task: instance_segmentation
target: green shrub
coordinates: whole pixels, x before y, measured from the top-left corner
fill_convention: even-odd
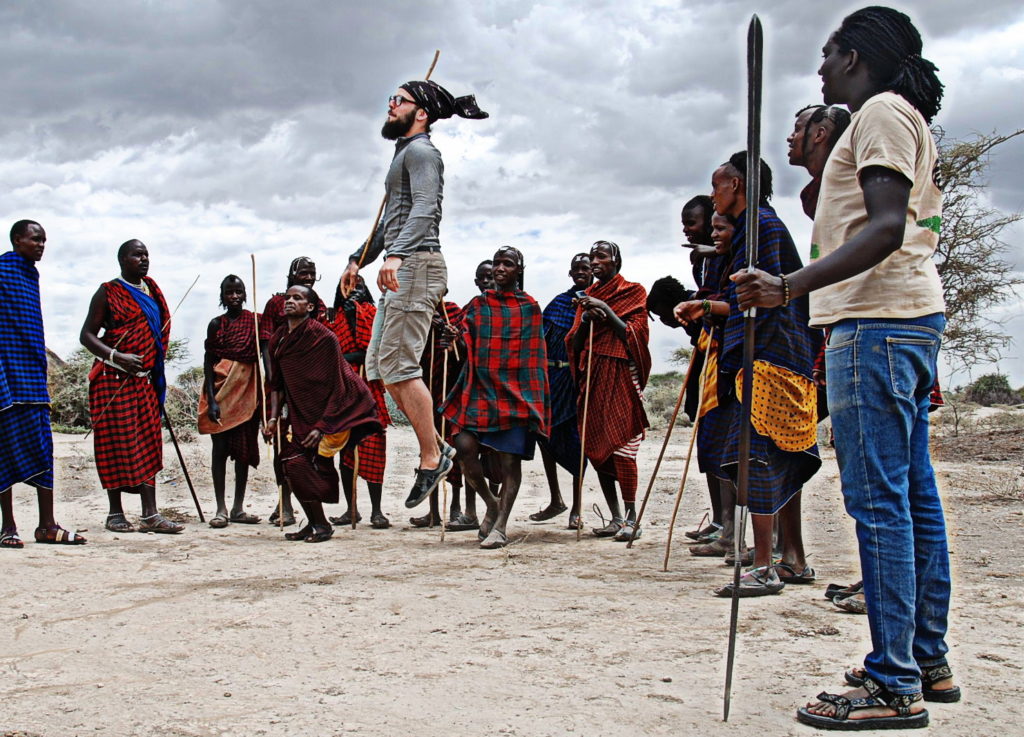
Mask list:
[[[1019,404],[1024,402],[1024,397],[1010,387],[1006,376],[998,373],[981,376],[967,388],[964,395],[966,400],[984,406],[991,406],[997,404]]]

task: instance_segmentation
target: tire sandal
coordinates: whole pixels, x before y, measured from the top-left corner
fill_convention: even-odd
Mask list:
[[[741,575],[737,597],[744,598],[779,594],[784,589],[785,585],[772,566],[765,566],[750,569]],[[715,595],[721,597],[731,597],[733,592],[733,580],[714,591]]]
[[[810,584],[816,582],[816,574],[812,566],[806,565],[799,573],[795,568],[788,564],[780,562],[774,565],[776,571],[783,582],[787,584]]]
[[[210,528],[219,529],[226,528],[229,524],[229,520],[226,515],[217,513],[210,521],[209,524]]]
[[[333,527],[322,528],[312,527],[310,533],[302,540],[307,543],[321,543],[330,540],[333,536],[334,532]]]
[[[954,703],[960,701],[962,693],[958,685],[947,689],[936,689],[932,687],[938,682],[952,679],[953,675],[949,664],[928,667],[921,667],[921,673],[922,693],[924,701],[936,703]],[[849,669],[844,674],[845,681],[850,685],[856,687],[862,687],[866,676],[866,670],[862,667]]]
[[[129,522],[123,513],[107,515],[104,525],[105,529],[112,532],[119,533],[127,533],[136,532],[136,528]]]
[[[257,524],[261,522],[261,518],[255,515],[243,511],[239,513],[230,515],[230,522],[240,524]]]
[[[388,529],[391,525],[390,520],[382,513],[371,514],[371,529]]]
[[[868,693],[865,697],[851,697],[823,692],[816,696],[819,702],[831,705],[835,711],[831,717],[810,712],[806,706],[798,709],[796,714],[798,721],[820,729],[851,731],[878,729],[899,729],[922,728],[928,725],[929,717],[927,710],[911,714],[910,707],[922,698],[921,694],[905,695],[895,695],[869,677],[865,677],[861,687]],[[870,709],[878,707],[887,707],[896,711],[896,715],[851,719],[850,715],[859,710]]]
[[[595,503],[592,510],[600,517],[602,526],[599,528],[592,528],[592,534],[597,537],[613,537],[621,530],[625,523],[624,518],[618,517],[613,517],[606,523],[601,509]]]
[[[139,532],[149,532],[163,534],[177,534],[185,530],[184,526],[171,521],[157,513],[158,514],[140,518]]]
[[[51,528],[36,528],[34,535],[36,543],[48,544],[71,545],[81,545],[87,542],[86,538],[80,535],[76,532],[69,531],[62,528],[59,525]]]
[[[21,539],[16,528],[5,528],[0,531],[0,548],[11,549],[20,549],[24,548],[24,543]]]
[[[567,506],[563,503],[558,505],[550,505],[547,507],[529,515],[528,520],[535,522],[541,522],[549,520],[559,515],[567,510]]]

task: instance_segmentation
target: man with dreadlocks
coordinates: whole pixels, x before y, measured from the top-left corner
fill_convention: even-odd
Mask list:
[[[375,402],[382,427],[381,431],[368,435],[356,446],[349,446],[340,456],[340,473],[347,509],[341,516],[329,518],[334,525],[350,525],[354,514],[357,524],[362,518],[356,505],[352,504],[356,473],[365,480],[368,489],[371,505],[371,525],[373,529],[388,529],[391,523],[381,510],[382,489],[386,464],[386,428],[391,422],[384,395],[384,389],[378,379],[366,382]],[[345,358],[360,378],[365,381],[364,370],[365,352],[369,342],[376,309],[372,295],[360,276],[354,290],[345,298],[339,286],[336,290],[330,326],[336,335]]]
[[[528,516],[531,521],[546,521],[564,512],[566,507],[560,493],[557,474],[557,464],[571,473],[573,501],[567,528],[574,530],[580,526],[582,479],[580,475],[580,440],[577,413],[578,389],[570,367],[565,339],[574,322],[576,311],[575,300],[578,292],[587,289],[593,282],[589,253],[578,253],[571,259],[568,275],[573,283],[571,288],[556,296],[543,310],[544,334],[548,359],[547,367],[551,421],[549,437],[540,439],[540,449],[550,493],[550,501],[546,508]]]
[[[642,393],[650,374],[649,329],[645,290],[640,284],[628,282],[621,276],[622,257],[617,244],[604,240],[595,242],[590,251],[591,271],[596,280],[577,301],[577,312],[566,340],[570,364],[581,388],[577,414],[585,454],[597,471],[599,482],[612,518],[602,527],[593,529],[594,535],[624,541],[642,533],[636,525],[635,498],[638,484],[637,453],[649,423],[642,403]],[[626,510],[624,518],[619,504],[615,484],[617,480]],[[596,399],[587,406],[586,382],[590,384],[589,394]]]
[[[164,360],[169,342],[170,314],[161,290],[148,274],[150,261],[147,246],[135,239],[122,243],[117,254],[121,270],[120,277],[101,285],[93,297],[80,336],[81,344],[97,357],[89,376],[89,399],[93,430],[96,468],[101,482],[108,495],[110,509],[104,526],[112,532],[125,533],[137,530],[124,516],[122,493],[140,494],[142,514],[139,532],[180,533],[184,527],[163,517],[157,508],[155,476],[163,467],[161,418],[166,389]]]
[[[438,236],[443,186],[443,163],[429,136],[432,123],[455,116],[472,119],[487,118],[472,95],[457,98],[434,81],[409,81],[388,99],[388,116],[381,132],[385,138],[396,141],[395,153],[385,181],[386,201],[383,217],[373,239],[352,255],[341,281],[345,294],[354,289],[356,276],[364,263],[372,263],[383,250],[385,258],[376,280],[382,294],[366,359],[367,379],[380,379],[414,428],[419,446],[419,466],[405,506],[412,509],[430,495],[454,466],[448,450],[438,446],[434,424],[435,405],[423,380],[420,362],[430,329],[431,315],[446,291],[447,271]]]
[[[319,312],[319,297],[313,290],[301,285],[293,285],[285,294],[285,323],[272,335],[268,351],[271,361],[268,421],[262,432],[268,441],[276,435],[281,439],[277,463],[279,471],[306,514],[307,524],[296,532],[284,535],[287,540],[320,543],[332,538],[333,530],[322,505],[339,503],[339,477],[333,463],[333,456],[360,442],[366,436],[381,430],[374,400],[367,385],[356,376],[343,356],[339,342],[331,329],[311,317]],[[281,412],[287,402],[288,414]]]
[[[464,326],[461,341],[466,357],[462,370],[440,411],[458,429],[455,444],[467,485],[484,500],[487,510],[478,534],[481,548],[494,549],[508,545],[507,523],[521,483],[521,461],[533,459],[536,437],[547,435],[550,415],[548,402],[547,359],[542,314],[538,303],[523,291],[524,260],[521,251],[509,245],[497,249],[493,259],[494,290],[487,290],[470,301],[463,316]],[[494,451],[502,477],[501,492],[496,496],[490,491],[480,461],[481,445]]]
[[[230,523],[255,524],[261,520],[243,509],[249,467],[258,468],[260,452],[258,440],[260,392],[256,338],[256,315],[243,308],[246,298],[245,284],[234,274],[224,277],[220,287],[220,303],[227,311],[211,320],[208,327],[204,358],[204,390],[200,395],[198,413],[198,429],[201,434],[210,434],[212,442],[211,467],[217,510],[209,525],[220,530]],[[226,505],[226,466],[228,458],[234,459],[235,481],[234,499],[230,514]]]
[[[260,342],[266,379],[269,383],[273,378],[270,372],[269,346],[270,338],[285,322],[284,306],[286,299],[286,292],[273,294],[268,300],[260,319]],[[301,285],[311,290],[317,281],[317,270],[315,262],[308,257],[300,256],[291,261],[287,275],[286,290],[295,285]],[[283,510],[284,526],[295,524],[295,519],[291,496],[287,482],[278,475],[277,481],[283,491],[280,507],[276,505],[269,518],[269,523],[273,525],[279,524],[279,512]],[[318,300],[318,308],[312,319],[326,323],[327,319],[325,306]],[[279,464],[275,461],[275,469],[279,468]],[[275,443],[275,457],[278,449]]]
[[[0,440],[4,444],[0,457],[0,511],[3,515],[0,530],[0,549],[19,549],[25,546],[19,536],[13,510],[13,485],[21,482],[36,488],[40,524],[35,531],[36,542],[52,544],[85,544],[85,537],[61,528],[55,521],[53,510],[53,448],[47,380],[47,361],[39,287],[39,273],[35,264],[44,256],[46,233],[40,224],[31,220],[19,220],[11,227],[10,238],[13,249],[0,256]]]
[[[869,7],[848,15],[825,43],[820,71],[825,104],[846,104],[854,115],[826,164],[812,238],[812,263],[801,269],[772,275],[761,272],[734,275],[741,307],[774,307],[810,293],[812,325],[830,328],[826,357],[828,392],[846,510],[855,519],[872,649],[861,667],[846,673],[847,680],[858,688],[842,695],[826,694],[796,713],[801,722],[832,729],[908,728],[926,726],[929,718],[921,700],[951,702],[961,698],[946,659],[950,577],[945,520],[928,451],[929,401],[945,319],[942,287],[934,261],[942,218],[941,195],[932,178],[938,152],[928,126],[940,107],[943,89],[934,65],[923,57],[921,36],[906,14],[884,7]]]

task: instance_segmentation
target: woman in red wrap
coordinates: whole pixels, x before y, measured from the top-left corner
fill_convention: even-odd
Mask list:
[[[550,420],[546,344],[544,340],[542,312],[537,302],[522,290],[523,256],[517,249],[507,246],[496,251],[493,261],[494,290],[486,290],[468,303],[463,316],[465,365],[439,412],[459,431],[454,440],[467,485],[484,500],[487,510],[478,534],[482,548],[493,549],[507,546],[506,525],[521,484],[521,460],[533,458],[537,435],[547,436]],[[481,448],[485,446],[495,452],[502,476],[501,494],[495,496],[488,487],[480,457]]]
[[[259,378],[257,367],[256,319],[253,313],[242,308],[246,298],[245,285],[237,275],[228,275],[222,282],[220,288],[220,302],[227,312],[214,318],[209,324],[204,357],[204,390],[199,399],[198,426],[200,434],[210,434],[212,443],[211,467],[217,511],[209,523],[212,528],[224,528],[230,523],[257,524],[261,518],[245,512],[243,508],[249,467],[256,468],[259,462]],[[235,481],[234,501],[229,515],[226,503],[226,467],[228,458],[234,459]]]
[[[276,462],[280,465],[280,475],[307,515],[307,524],[297,532],[285,534],[286,539],[317,543],[331,539],[334,529],[324,513],[323,504],[339,502],[339,477],[332,460],[335,455],[381,429],[374,401],[366,384],[357,377],[344,359],[338,340],[331,329],[310,317],[318,312],[321,302],[313,289],[296,284],[286,291],[284,307],[285,322],[272,336],[269,348],[271,371],[268,421],[263,431],[268,442],[279,434],[280,444]]]
[[[608,524],[592,531],[599,537],[613,537],[620,541],[629,540],[634,533],[636,515],[635,502],[638,479],[636,455],[649,424],[642,402],[642,393],[651,371],[651,359],[648,347],[649,331],[645,289],[639,284],[626,281],[620,273],[622,262],[619,246],[609,241],[596,241],[590,252],[592,274],[596,280],[577,301],[579,310],[566,340],[571,364],[580,386],[578,417],[586,455],[594,466],[612,518]],[[586,374],[589,354],[590,407],[584,412]],[[626,512],[623,518],[615,486],[617,480]]]

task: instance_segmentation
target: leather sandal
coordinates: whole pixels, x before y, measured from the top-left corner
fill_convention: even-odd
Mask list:
[[[135,532],[136,528],[129,522],[123,513],[107,515],[104,526],[108,531],[119,533],[128,533]]]
[[[177,534],[185,530],[184,526],[171,521],[158,513],[147,517],[141,517],[138,530],[143,533],[148,532],[164,534]]]
[[[69,531],[62,528],[59,525],[51,528],[40,527],[35,529],[34,536],[36,542],[46,544],[75,545],[81,545],[87,543],[86,538],[80,535],[76,532]]]

